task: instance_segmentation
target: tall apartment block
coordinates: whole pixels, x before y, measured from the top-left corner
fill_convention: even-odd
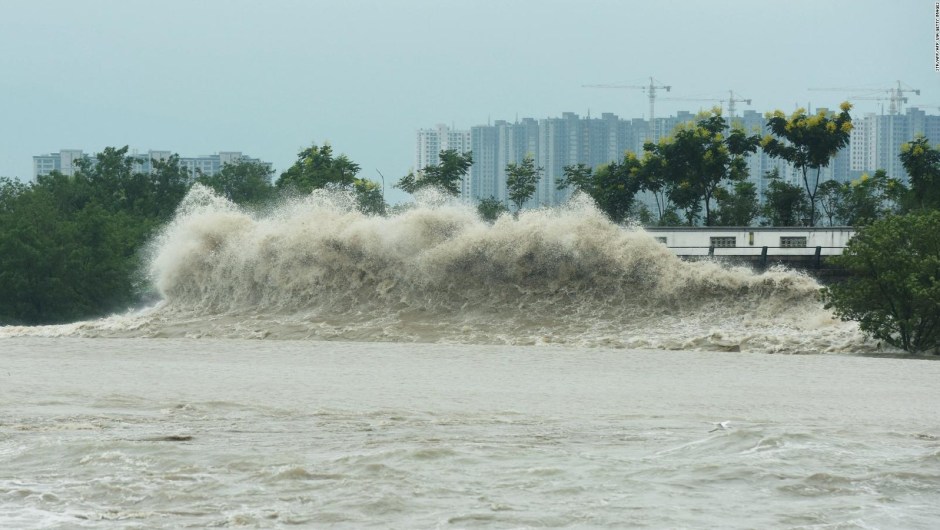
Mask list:
[[[471,151],[471,144],[470,131],[462,130],[455,130],[443,124],[438,124],[435,128],[417,130],[417,143],[415,157],[415,171],[419,173],[427,166],[436,166],[439,162],[439,152],[447,150],[455,150],[460,153]],[[469,184],[466,180],[461,183],[461,197],[470,196]]]
[[[540,119],[526,118],[512,122],[498,120],[490,124],[471,127],[469,131],[455,131],[443,126],[418,131],[416,167],[421,168],[437,162],[437,153],[444,149],[472,150],[474,162],[461,187],[461,198],[474,202],[491,197],[506,202],[506,164],[519,163],[527,156],[532,156],[543,170],[536,192],[526,207],[561,204],[570,196],[570,190],[557,190],[557,184],[564,176],[564,167],[581,163],[593,167],[622,159],[626,151],[640,153],[652,127],[647,120],[637,119],[626,120],[608,112],[596,117],[582,117],[567,111],[561,117]],[[907,176],[898,157],[901,145],[920,134],[925,136],[933,143],[940,143],[940,116],[930,115],[913,106],[902,114],[856,116],[848,147],[842,149],[820,173],[821,180],[848,181],[884,168],[890,176],[906,180]],[[785,181],[802,186],[802,174],[785,161],[773,158],[760,150],[748,156],[749,180],[755,183],[761,198],[770,181],[767,177],[773,171]],[[766,121],[762,113],[746,110],[729,121],[752,134],[767,134]],[[677,125],[694,120],[695,114],[679,111],[675,116],[656,118],[652,130],[672,131]],[[640,196],[640,200],[649,201],[649,197]]]

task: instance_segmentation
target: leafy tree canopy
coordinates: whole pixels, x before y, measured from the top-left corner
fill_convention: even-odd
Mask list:
[[[353,188],[355,184],[356,176],[360,170],[360,166],[351,160],[344,154],[334,157],[332,148],[328,143],[321,146],[314,144],[310,147],[302,150],[298,154],[297,160],[289,169],[282,173],[276,183],[278,189],[291,189],[300,193],[309,193],[315,189],[331,188],[349,190]]]
[[[657,144],[647,143],[643,148],[652,155],[649,162],[651,170],[668,187],[671,201],[684,210],[691,225],[697,217],[700,208],[704,207],[704,221],[706,225],[713,225],[712,206],[717,191],[724,183],[744,180],[747,176],[746,155],[756,151],[760,141],[758,136],[748,136],[741,128],[729,127],[718,108],[702,115],[698,122],[677,127],[671,137],[665,138]]]
[[[506,183],[508,199],[516,205],[517,212],[521,208],[523,204],[531,198],[534,193],[543,168],[535,166],[534,158],[528,154],[520,165],[513,162],[507,164],[506,169],[507,179]]]
[[[767,114],[767,127],[771,134],[764,137],[761,142],[764,151],[771,156],[785,160],[801,172],[804,186],[808,199],[810,224],[815,226],[817,196],[820,180],[821,168],[828,166],[833,156],[848,144],[850,134],[853,126],[849,112],[853,106],[849,103],[845,102],[840,105],[840,111],[837,115],[821,108],[815,115],[808,115],[805,109],[798,109],[788,117],[780,110]],[[810,169],[816,171],[812,179],[809,175]]]
[[[481,200],[477,206],[478,213],[482,219],[491,222],[496,220],[501,215],[509,211],[507,207],[500,201],[494,197],[491,197]]]
[[[394,186],[408,193],[414,193],[420,189],[428,187],[437,187],[456,197],[460,192],[461,181],[465,178],[473,162],[472,153],[468,152],[460,153],[456,150],[450,150],[442,150],[439,154],[439,163],[435,165],[429,165],[420,170],[419,175],[411,172],[402,179]]]
[[[762,211],[766,223],[771,226],[802,226],[804,217],[808,215],[809,206],[802,187],[790,184],[777,177],[777,173],[773,172],[769,175],[770,181],[764,193],[765,201]]]
[[[940,352],[940,229],[940,210],[925,210],[902,216],[890,216],[872,223],[850,240],[843,254],[832,259],[833,263],[848,270],[851,274],[845,281],[831,285],[822,292],[827,307],[834,309],[835,314],[844,320],[856,320],[863,331],[877,339],[910,352]]]
[[[899,156],[903,165],[909,176],[911,189],[913,193],[913,203],[920,208],[927,208],[940,209],[940,149],[931,146],[925,137],[919,136],[913,142],[902,144]]]
[[[272,183],[272,176],[274,171],[265,164],[253,161],[242,160],[234,163],[225,164],[218,173],[211,175],[204,175],[197,178],[198,182],[212,189],[221,196],[237,204],[248,205],[257,205],[273,199],[275,189]]]
[[[559,189],[570,187],[591,197],[597,205],[612,221],[620,223],[626,220],[631,213],[635,196],[639,190],[642,183],[640,176],[642,163],[634,153],[628,152],[620,163],[614,162],[598,167],[596,171],[583,164],[564,167],[564,177],[557,185]]]
[[[287,170],[281,174],[275,185],[279,190],[287,190],[303,193],[309,193],[316,189],[331,189],[354,193],[360,209],[367,213],[385,212],[384,198],[381,188],[372,181],[357,177],[361,167],[344,154],[334,157],[332,148],[328,143],[321,146],[314,145],[299,152],[297,161]]]
[[[716,215],[716,224],[723,226],[749,226],[760,213],[760,207],[755,183],[747,181],[735,182],[731,190],[720,188],[715,192],[718,208]]]

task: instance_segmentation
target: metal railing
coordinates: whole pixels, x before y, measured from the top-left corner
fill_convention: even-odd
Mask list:
[[[812,261],[813,267],[818,268],[822,265],[822,257],[841,255],[845,246],[820,246],[798,247],[770,246],[722,247],[710,246],[666,246],[679,256],[684,257],[718,257],[755,258],[761,266],[766,266],[771,257],[775,258],[788,257],[805,257]],[[695,250],[698,252],[682,252],[682,250]],[[772,253],[771,250],[778,250]]]

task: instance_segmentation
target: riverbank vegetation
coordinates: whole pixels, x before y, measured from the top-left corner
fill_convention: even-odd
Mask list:
[[[833,263],[852,273],[845,282],[828,287],[821,292],[827,305],[842,319],[858,321],[861,329],[873,337],[912,353],[930,352],[940,355],[940,190],[940,149],[933,147],[922,137],[902,146],[900,157],[910,179],[910,190],[877,174],[873,184],[862,183],[882,190],[895,204],[900,213],[879,214],[872,205],[863,201],[853,213],[866,223],[850,242],[842,255],[834,258]]]
[[[108,147],[93,158],[80,160],[73,176],[52,172],[29,184],[10,179],[0,179],[0,324],[51,324],[95,317],[144,303],[152,296],[143,270],[146,244],[169,219],[193,184],[204,184],[231,201],[249,208],[259,208],[287,197],[321,188],[334,189],[351,194],[364,212],[383,215],[386,207],[380,185],[358,177],[360,167],[344,155],[334,156],[330,145],[312,146],[299,152],[297,161],[276,179],[268,166],[252,162],[227,163],[217,175],[192,174],[181,164],[178,156],[152,161],[151,171],[139,171],[141,161],[128,153],[128,147]]]

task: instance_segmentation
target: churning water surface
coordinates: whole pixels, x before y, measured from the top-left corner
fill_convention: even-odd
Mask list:
[[[27,337],[4,340],[0,395],[0,528],[269,528],[287,526],[353,528],[936,528],[940,518],[940,433],[937,402],[940,364],[932,361],[838,355],[779,356],[748,353],[631,350],[598,348],[196,339],[92,339]]]
[[[940,523],[940,437],[937,381],[940,365],[932,361],[856,355],[881,351],[851,323],[837,321],[817,300],[819,285],[810,277],[782,269],[761,273],[714,263],[684,263],[640,229],[616,227],[584,201],[484,224],[468,208],[437,201],[388,217],[361,216],[342,197],[318,193],[261,213],[246,212],[197,186],[149,251],[147,279],[162,301],[146,310],[63,326],[0,328],[0,528],[338,527],[417,528],[651,527],[656,528],[936,528]]]

